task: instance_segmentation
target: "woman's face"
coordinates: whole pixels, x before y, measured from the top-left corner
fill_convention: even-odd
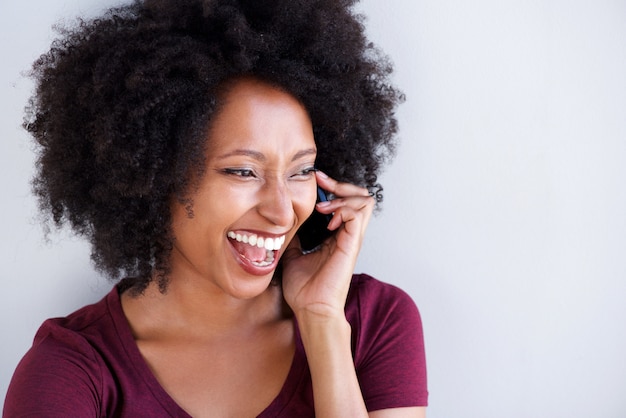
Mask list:
[[[259,81],[245,79],[236,82],[223,97],[224,104],[212,123],[208,136],[205,173],[191,194],[193,213],[191,217],[184,205],[176,201],[172,206],[172,225],[174,236],[174,246],[171,257],[171,280],[184,279],[199,279],[215,286],[217,290],[242,299],[253,297],[265,291],[271,279],[279,258],[299,227],[313,210],[316,197],[316,182],[313,170],[316,153],[316,148],[310,119],[304,107],[291,95]]]

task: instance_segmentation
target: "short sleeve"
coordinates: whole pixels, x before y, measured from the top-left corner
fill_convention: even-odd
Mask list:
[[[55,326],[48,320],[40,329],[35,339],[35,343],[20,362],[11,381],[4,404],[3,417],[96,417],[100,416],[101,382],[99,368],[92,349],[81,337],[67,330]]]
[[[354,280],[350,298],[354,299],[352,306],[346,308],[358,311],[351,314],[356,315],[353,327],[355,366],[366,406],[369,411],[391,408],[419,406],[427,406],[428,400],[426,365],[422,326],[420,314],[415,304],[408,294],[394,286],[380,282],[368,276],[362,275]]]

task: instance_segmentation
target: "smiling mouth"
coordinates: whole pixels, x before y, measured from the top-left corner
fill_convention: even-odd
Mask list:
[[[230,231],[226,234],[241,257],[247,260],[254,265],[258,267],[266,267],[272,264],[275,259],[275,253],[282,248],[285,241],[285,235],[276,238],[258,236],[257,234],[247,234]]]

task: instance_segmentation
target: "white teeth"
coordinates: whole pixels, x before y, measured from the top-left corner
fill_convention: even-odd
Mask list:
[[[254,246],[259,248],[263,248],[269,251],[277,250],[281,249],[285,241],[285,235],[275,238],[269,238],[260,237],[255,234],[249,236],[245,234],[237,233],[230,231],[227,234],[228,238]]]

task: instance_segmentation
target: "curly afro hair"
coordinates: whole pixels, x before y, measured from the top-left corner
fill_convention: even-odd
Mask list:
[[[163,291],[167,287],[168,257],[171,250],[170,205],[172,197],[192,205],[187,196],[193,172],[202,173],[207,130],[214,114],[219,108],[219,87],[239,77],[255,77],[287,91],[302,102],[311,116],[318,153],[317,166],[335,178],[368,187],[380,202],[382,195],[376,178],[383,164],[393,155],[397,124],[393,112],[403,96],[388,82],[392,69],[387,59],[365,38],[362,18],[352,11],[355,0],[187,0],[183,7],[178,0],[138,0],[131,4],[111,9],[104,16],[90,21],[80,20],[70,28],[58,29],[60,36],[34,64],[32,74],[38,85],[27,109],[24,126],[38,142],[38,170],[32,184],[43,214],[48,214],[57,227],[69,223],[75,232],[90,239],[95,266],[115,280],[126,277],[125,285],[140,293],[155,277]]]

